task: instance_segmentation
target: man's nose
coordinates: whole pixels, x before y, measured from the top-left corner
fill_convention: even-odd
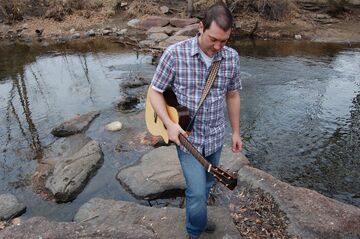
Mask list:
[[[220,42],[216,42],[214,45],[215,50],[220,50],[221,48],[222,47]]]

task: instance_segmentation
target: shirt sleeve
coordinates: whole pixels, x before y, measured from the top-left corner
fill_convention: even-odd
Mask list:
[[[174,80],[175,73],[174,68],[174,59],[171,53],[171,48],[166,49],[160,59],[159,63],[157,67],[151,83],[152,87],[152,88],[161,93],[167,88],[171,85]]]
[[[234,74],[229,83],[227,89],[227,91],[233,91],[242,89],[242,87],[240,75],[240,61],[239,56],[237,52],[235,52],[233,59],[232,58],[234,70]]]

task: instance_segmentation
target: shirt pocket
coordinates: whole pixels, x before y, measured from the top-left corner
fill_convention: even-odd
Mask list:
[[[226,92],[227,91],[227,87],[231,81],[231,80],[233,76],[232,72],[230,70],[220,71],[220,69],[214,82],[213,88],[219,90]]]

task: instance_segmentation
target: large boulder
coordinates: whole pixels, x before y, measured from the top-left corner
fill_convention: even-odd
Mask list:
[[[135,165],[131,165],[120,170],[117,177],[121,184],[128,188],[135,197],[143,199],[148,199],[165,198],[168,196],[172,196],[175,194],[183,194],[186,187],[180,164],[177,155],[175,146],[164,146],[153,150],[147,154],[144,155]],[[224,147],[222,154],[221,161],[225,168],[229,169],[234,172],[237,172],[243,165],[247,165],[249,163],[243,154],[236,154],[232,153],[229,147]]]
[[[285,213],[289,220],[289,224],[287,230],[291,235],[298,236],[309,239],[316,238],[333,239],[344,238],[360,238],[360,208],[342,203],[324,196],[312,190],[300,187],[295,187],[283,182],[260,170],[247,166],[240,169],[239,174],[238,184],[243,186],[247,185],[253,188],[262,190],[267,193],[271,194],[281,211]]]
[[[74,219],[75,222],[87,221],[89,224],[98,226],[105,225],[116,228],[123,224],[129,224],[135,226],[144,227],[154,232],[159,239],[176,238],[186,238],[185,221],[185,210],[178,208],[157,208],[144,206],[129,202],[109,200],[94,198],[80,208]],[[204,234],[204,238],[213,239],[226,238],[230,239],[241,238],[230,216],[228,209],[220,207],[208,207],[208,217],[217,225],[215,233],[209,234]]]
[[[45,187],[51,192],[57,202],[67,202],[73,200],[83,189],[92,176],[96,173],[97,169],[100,168],[103,162],[103,155],[99,143],[93,140],[91,140],[86,144],[77,152],[73,155],[56,160],[54,167],[50,175],[47,179],[45,183]]]
[[[53,143],[44,149],[44,158],[38,163],[36,171],[32,178],[32,184],[34,191],[35,191],[47,199],[54,199],[59,202],[71,201],[80,193],[92,176],[96,174],[97,170],[102,164],[103,160],[102,155],[102,151],[99,144],[83,134],[77,134],[75,135],[58,139]]]

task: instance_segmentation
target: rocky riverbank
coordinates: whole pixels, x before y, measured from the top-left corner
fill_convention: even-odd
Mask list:
[[[139,10],[138,14],[133,13],[135,1],[119,5],[113,1],[112,5],[107,5],[102,10],[94,11],[76,10],[70,15],[63,17],[61,21],[50,18],[27,17],[22,21],[7,23],[3,20],[0,21],[0,40],[7,42],[21,42],[29,44],[39,42],[43,44],[60,43],[78,39],[85,39],[90,40],[94,37],[110,37],[114,40],[125,45],[129,45],[142,48],[147,47],[153,48],[155,43],[168,39],[169,44],[183,39],[179,37],[175,39],[171,38],[174,34],[178,36],[191,36],[196,30],[196,26],[179,29],[197,22],[201,16],[201,12],[196,12],[192,18],[185,17],[185,7],[176,1],[167,5],[158,4],[148,7],[148,14]],[[318,41],[322,42],[355,43],[360,43],[360,31],[358,25],[360,21],[360,4],[356,1],[352,5],[336,15],[332,14],[330,10],[319,1],[297,1],[296,4],[283,20],[273,20],[262,17],[261,13],[237,9],[234,5],[235,26],[234,24],[233,38],[240,38],[284,39]],[[170,19],[181,19],[189,23],[186,25],[177,25]],[[160,24],[158,19],[155,24],[153,14],[162,19]],[[150,29],[152,27],[166,27],[166,30]],[[155,38],[153,33],[162,33],[161,38],[158,34]],[[138,43],[145,40],[151,40],[140,44]],[[161,44],[165,48],[168,44]]]

